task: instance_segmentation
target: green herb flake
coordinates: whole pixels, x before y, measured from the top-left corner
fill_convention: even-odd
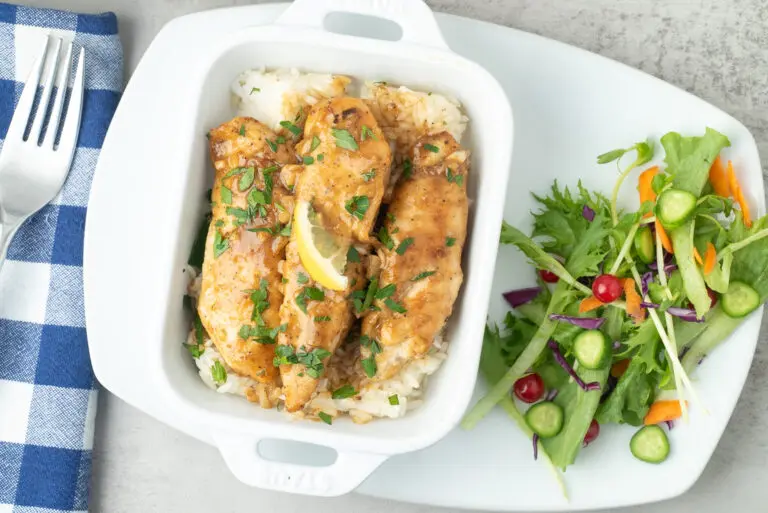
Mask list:
[[[349,200],[345,203],[345,207],[348,212],[353,216],[360,220],[363,219],[369,207],[369,200],[368,196],[353,196],[351,200]]]
[[[214,239],[214,243],[213,247],[214,251],[214,258],[218,258],[220,256],[229,249],[229,241],[222,236],[221,232],[217,230]]]
[[[266,139],[266,141],[271,151],[276,153],[277,151],[277,144],[269,139]],[[278,136],[278,142],[280,138]]]
[[[414,243],[414,239],[415,238],[409,237],[401,241],[396,250],[397,254],[402,256],[408,248],[409,247]]]
[[[261,89],[257,87],[253,87],[250,92],[249,94],[251,95],[255,92],[261,92]]]
[[[276,368],[281,365],[289,365],[298,363],[298,360],[295,354],[294,348],[289,345],[277,345],[275,348],[275,356],[273,359],[273,364]]]
[[[413,171],[412,164],[411,160],[406,158],[403,162],[403,177],[407,179],[411,177]]]
[[[228,188],[227,187],[222,185],[220,189],[220,194],[222,203],[226,205],[231,205],[232,203],[232,191]]]
[[[349,398],[354,396],[358,393],[353,386],[349,384],[346,384],[332,392],[332,399],[344,399]]]
[[[433,153],[437,153],[441,150],[437,146],[427,143],[426,142],[423,146],[424,149]]]
[[[331,321],[331,317],[329,316],[315,316],[313,320],[315,321],[313,322],[327,322]]]
[[[242,174],[248,172],[250,169],[251,173],[254,169],[253,167],[239,167],[231,170],[224,175],[224,178],[228,178],[233,176]]]
[[[394,406],[398,406],[400,404],[398,395],[396,394],[388,397],[389,404]]]
[[[336,146],[348,150],[355,151],[359,149],[359,146],[350,132],[345,129],[339,129],[333,128],[332,133],[336,140]]]
[[[407,309],[403,307],[403,306],[392,299],[388,298],[384,300],[384,304],[391,310],[397,313],[406,313]]]
[[[309,280],[308,276],[304,273],[303,272],[299,272],[297,278],[297,282],[300,284],[306,284]]]
[[[238,187],[239,191],[243,192],[249,189],[253,184],[255,176],[255,170],[252,166],[243,173],[239,180]]]
[[[301,129],[293,123],[289,121],[285,120],[281,121],[280,120],[280,125],[287,130],[297,137],[301,135]]]
[[[379,289],[375,293],[375,299],[385,299],[393,295],[396,290],[396,284],[389,284]]]
[[[226,370],[220,361],[216,360],[214,364],[210,368],[212,378],[214,382],[218,385],[223,385],[227,380],[227,372]]]
[[[310,147],[309,151],[310,153],[312,152],[320,145],[321,141],[317,136],[313,136]]]
[[[363,180],[366,182],[368,182],[374,178],[376,174],[376,170],[375,169],[371,169],[371,170],[362,174]]]
[[[370,128],[365,125],[363,125],[361,131],[361,141],[366,141],[364,140],[369,139],[376,140],[377,138],[375,134]]]
[[[316,160],[320,162],[322,162],[324,159],[324,154],[321,153],[316,156]]]
[[[196,344],[185,344],[186,348],[194,359],[198,359],[204,352],[205,350],[203,346]]]
[[[463,184],[464,179],[463,175],[457,174],[453,174],[451,168],[447,168],[446,173],[447,179],[449,183],[456,183],[460,188]]]
[[[305,156],[302,158],[304,166],[305,165],[311,165],[314,163],[315,159],[311,156]]]
[[[378,233],[378,239],[388,250],[392,250],[394,247],[394,243],[389,232],[385,226],[382,226]]]
[[[301,292],[297,295],[295,300],[300,309],[305,313],[307,313],[307,305],[308,301],[312,300],[316,301],[320,301],[324,300],[325,296],[323,290],[316,287],[304,287]]]
[[[457,238],[451,237],[446,237],[446,241],[445,243],[447,247],[451,247],[455,245],[456,239]]]
[[[277,137],[276,138],[276,143],[279,144],[284,144],[286,141],[285,137],[281,135]]]
[[[365,373],[369,378],[373,378],[377,371],[377,366],[374,355],[366,358],[361,361],[362,366]]]
[[[347,260],[348,262],[357,263],[361,262],[360,255],[357,249],[356,249],[354,245],[350,246],[347,252]]]
[[[332,425],[333,418],[328,414],[322,411],[318,413],[318,417],[325,423],[329,425]]]
[[[413,282],[419,281],[435,274],[437,272],[435,271],[425,271],[416,275],[409,280]]]
[[[239,135],[241,136],[245,136],[246,132],[246,128],[244,124],[242,124],[239,131]]]

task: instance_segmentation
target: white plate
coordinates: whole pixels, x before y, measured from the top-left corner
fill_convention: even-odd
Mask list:
[[[581,177],[587,186],[605,189],[615,177],[610,166],[594,166],[596,154],[672,130],[699,134],[707,124],[730,136],[733,145],[729,151],[754,206],[764,212],[763,187],[756,145],[744,126],[717,109],[673,87],[627,67],[577,49],[519,31],[452,16],[437,15],[444,36],[454,51],[486,66],[504,86],[515,110],[517,129],[516,149],[505,214],[507,220],[521,227],[529,226],[528,212],[533,206],[527,191],[544,192],[555,176],[569,186]],[[635,461],[626,449],[632,428],[605,428],[598,441],[582,454],[566,476],[572,501],[566,503],[545,467],[531,460],[530,444],[504,416],[497,411],[470,433],[455,430],[438,444],[419,452],[393,458],[377,470],[357,491],[364,494],[427,504],[499,510],[589,509],[643,503],[672,497],[686,491],[700,475],[728,421],[746,377],[757,339],[762,312],[754,314],[717,353],[700,367],[698,390],[712,413],[707,418],[694,411],[690,425],[676,427],[671,436],[673,454],[663,466],[650,466]],[[170,69],[180,77],[195,54],[210,45],[210,41],[239,27],[272,22],[285,6],[271,5],[222,10],[190,16],[169,24],[153,42],[132,80],[150,80],[158,69]],[[141,358],[132,358],[129,366],[125,359],[131,340],[121,340],[117,329],[112,352],[104,351],[122,371],[108,376],[97,375],[108,389],[130,403],[204,441],[212,444],[208,431],[191,418],[181,419],[162,409],[141,379]],[[531,283],[533,277],[522,259],[507,247],[500,255],[490,317],[499,320],[505,311],[499,295],[502,290]],[[292,447],[275,444],[271,453],[296,456]],[[145,113],[140,109],[133,114],[138,128]],[[634,197],[630,179],[625,190],[625,199]],[[365,22],[357,21],[356,31],[365,32]],[[137,251],[152,251],[136,241]]]

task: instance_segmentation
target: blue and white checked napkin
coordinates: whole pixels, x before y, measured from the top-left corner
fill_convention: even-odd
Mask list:
[[[27,221],[17,233],[0,274],[0,513],[40,513],[87,511],[97,391],[87,348],[82,280],[83,234],[91,180],[102,143],[122,90],[122,52],[114,14],[82,15],[59,11],[23,7],[0,3],[0,150],[23,85],[46,36],[52,34],[86,48],[85,93],[81,131],[71,171],[62,191],[53,202]]]

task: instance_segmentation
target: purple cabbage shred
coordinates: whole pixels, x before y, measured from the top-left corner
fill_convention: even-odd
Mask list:
[[[558,390],[556,389],[551,389],[547,394],[545,398],[545,401],[552,401],[556,398],[558,394]]]
[[[583,207],[582,212],[583,217],[590,222],[594,221],[595,215],[595,211],[585,204]]]
[[[696,312],[691,309],[676,307],[671,307],[666,310],[669,314],[688,322],[695,322],[700,323],[705,322],[703,318],[701,319],[696,316]]]
[[[567,361],[559,350],[557,343],[553,340],[549,340],[548,345],[552,352],[555,360],[574,380],[580,388],[587,392],[590,391],[600,390],[600,384],[597,382],[585,383],[578,375]]]
[[[606,320],[603,318],[585,318],[570,316],[559,314],[550,314],[550,320],[562,321],[585,329],[599,329]]]
[[[518,289],[509,291],[502,294],[506,302],[513,308],[515,308],[531,301],[541,292],[542,288],[540,287],[532,287],[528,288]]]
[[[532,440],[533,444],[533,452],[534,460],[537,460],[538,452],[538,444],[539,438],[538,434],[534,433]]]

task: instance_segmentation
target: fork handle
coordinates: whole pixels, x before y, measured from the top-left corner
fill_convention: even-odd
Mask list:
[[[0,271],[1,271],[7,255],[8,249],[13,238],[18,229],[25,219],[12,219],[0,224]]]

